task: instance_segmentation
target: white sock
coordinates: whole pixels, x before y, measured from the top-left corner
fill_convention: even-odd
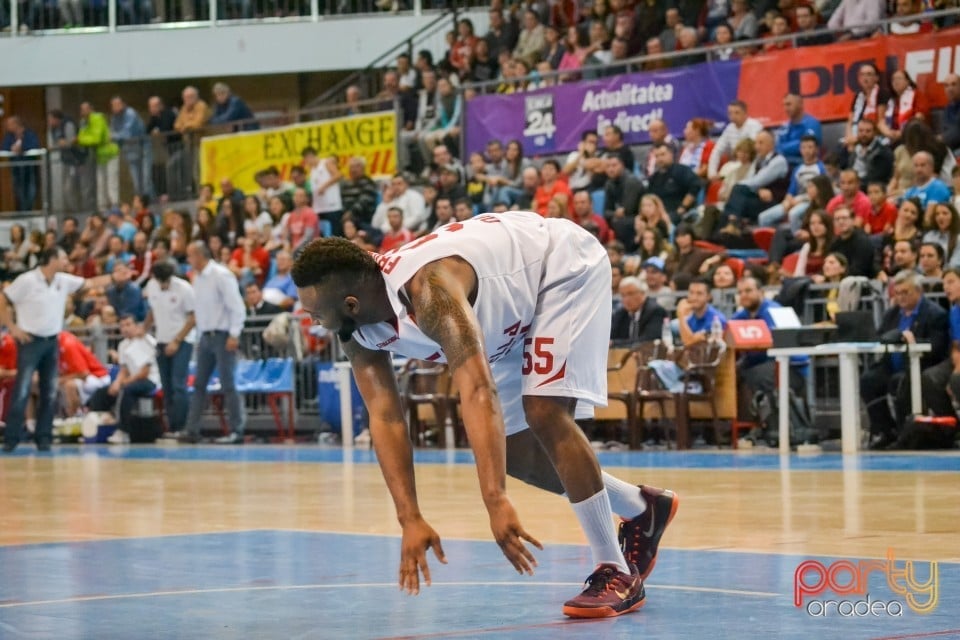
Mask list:
[[[603,481],[614,513],[622,518],[629,520],[638,516],[646,510],[646,502],[637,486],[630,484],[611,475],[606,472],[602,472]]]
[[[606,490],[602,490],[596,494],[580,502],[571,504],[589,543],[595,565],[608,563],[616,565],[621,572],[629,574],[626,562],[620,548],[612,521],[612,512],[608,495]]]

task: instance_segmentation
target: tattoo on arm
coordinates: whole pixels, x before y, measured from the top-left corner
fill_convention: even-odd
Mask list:
[[[439,265],[432,264],[427,266],[421,274],[423,280],[419,295],[413,302],[417,320],[423,332],[442,346],[450,369],[454,371],[471,357],[483,351],[480,329],[464,295],[451,290],[451,284],[456,285],[456,280],[443,272]]]

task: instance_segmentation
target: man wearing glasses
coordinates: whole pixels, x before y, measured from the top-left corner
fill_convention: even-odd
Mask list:
[[[930,343],[931,351],[922,355],[920,365],[922,371],[938,364],[949,354],[949,330],[947,313],[938,305],[924,298],[921,276],[913,270],[902,270],[893,279],[894,304],[885,314],[878,330],[884,342],[911,344]],[[899,428],[904,424],[910,408],[910,381],[906,374],[907,356],[902,353],[892,353],[883,356],[881,360],[864,370],[860,380],[860,395],[866,406],[870,423],[871,449],[886,449],[897,441]],[[894,396],[895,415],[889,410],[887,395]]]

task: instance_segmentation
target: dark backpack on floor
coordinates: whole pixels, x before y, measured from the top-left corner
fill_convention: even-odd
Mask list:
[[[752,417],[758,426],[757,433],[750,435],[755,443],[759,440],[765,441],[768,446],[775,448],[779,446],[779,400],[777,391],[768,392],[758,391],[754,396],[752,402]],[[815,444],[819,442],[819,433],[813,424],[810,412],[805,399],[797,395],[791,390],[788,397],[789,407],[790,439],[791,447],[800,444]]]

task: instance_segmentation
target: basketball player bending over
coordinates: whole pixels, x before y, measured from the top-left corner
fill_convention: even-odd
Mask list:
[[[481,491],[495,540],[518,572],[531,574],[536,562],[525,542],[542,549],[540,543],[525,531],[505,491],[505,473],[538,487],[567,496],[590,544],[595,568],[582,593],[564,604],[563,612],[570,617],[609,617],[642,607],[645,595],[642,581],[653,569],[660,537],[677,510],[678,497],[670,491],[629,484],[605,473],[574,417],[592,416],[592,405],[606,405],[606,364],[611,312],[610,267],[606,252],[593,236],[571,221],[515,212],[501,215],[486,214],[447,225],[402,248],[380,255],[367,253],[343,238],[313,240],[298,257],[292,273],[304,309],[322,326],[340,335],[370,416],[370,432],[382,472],[395,503],[403,533],[399,585],[412,595],[419,592],[420,573],[431,583],[425,554],[430,547],[441,562],[446,562],[438,535],[419,513],[411,447],[390,353],[448,364],[461,397],[462,415],[476,461]],[[619,545],[612,523],[612,511],[621,516]]]

